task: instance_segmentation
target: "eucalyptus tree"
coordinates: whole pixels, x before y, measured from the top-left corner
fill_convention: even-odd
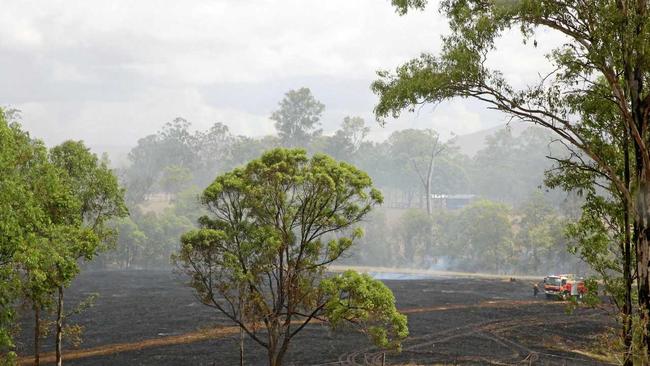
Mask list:
[[[231,134],[227,125],[217,122],[212,125],[207,131],[196,131],[194,134],[193,148],[199,161],[198,166],[193,173],[195,177],[195,183],[203,185],[209,183],[212,178],[219,172],[223,171],[227,168],[228,162],[232,159],[233,145],[235,141],[235,137]]]
[[[367,276],[349,272],[333,276],[326,276],[327,265],[336,261],[351,248],[362,232],[352,228],[369,213],[372,207],[382,202],[382,195],[374,188],[368,175],[346,163],[336,161],[324,154],[308,158],[304,150],[275,149],[242,167],[217,177],[204,191],[201,199],[210,214],[199,219],[201,228],[182,235],[180,252],[175,258],[178,265],[191,279],[190,283],[203,303],[222,313],[235,323],[251,338],[267,350],[269,365],[281,365],[291,340],[313,320],[324,321],[335,327],[349,320],[364,326],[375,343],[382,347],[397,347],[408,334],[405,316],[396,311],[393,294],[382,283]]]
[[[395,231],[402,244],[403,250],[404,265],[414,267],[419,267],[423,265],[429,265],[429,263],[423,263],[425,258],[435,250],[432,247],[434,236],[434,227],[432,218],[425,212],[419,209],[409,209],[400,217],[399,222]]]
[[[21,129],[17,122],[9,123],[5,120],[4,112],[0,111],[0,187],[0,236],[0,275],[4,278],[0,290],[0,356],[6,359],[12,358],[11,328],[13,323],[13,307],[21,296],[31,303],[35,318],[34,337],[35,363],[39,363],[41,330],[40,317],[41,311],[51,305],[51,299],[57,287],[52,274],[58,270],[71,268],[75,264],[67,254],[65,244],[72,243],[83,245],[93,240],[93,235],[79,226],[80,218],[74,214],[81,208],[81,201],[75,194],[64,173],[48,160],[47,150],[42,142],[33,139]]]
[[[124,191],[119,185],[116,177],[108,166],[108,162],[100,159],[94,154],[81,141],[67,141],[49,150],[49,158],[53,165],[60,170],[73,195],[79,202],[79,206],[72,212],[68,213],[77,225],[81,235],[76,237],[69,238],[61,243],[60,255],[67,260],[68,266],[57,266],[53,277],[57,287],[56,350],[56,365],[62,365],[62,339],[64,328],[64,310],[63,306],[64,290],[79,271],[78,260],[91,260],[100,252],[108,248],[111,243],[116,239],[116,234],[107,223],[114,218],[125,217],[128,213],[124,201]]]
[[[310,89],[303,87],[303,88],[288,91],[280,102],[278,110],[273,112],[270,119],[274,121],[282,146],[289,147],[307,147],[313,138],[320,135],[323,130],[319,129],[321,116],[326,106],[313,96]]]
[[[542,192],[538,191],[533,193],[517,212],[520,217],[517,223],[518,228],[515,239],[523,255],[522,266],[526,273],[538,275],[542,273],[542,269],[554,270],[551,268],[542,268],[543,264],[553,258],[554,258],[553,251],[557,250],[561,250],[558,245],[561,240],[563,229],[559,222],[560,220],[554,209],[546,199]],[[565,252],[567,248],[563,248]]]
[[[125,184],[127,188],[128,198],[132,203],[139,203],[159,184],[162,173],[166,167],[171,166],[181,167],[191,172],[200,167],[202,162],[196,154],[207,149],[208,141],[213,138],[211,130],[206,135],[202,134],[197,135],[190,133],[191,123],[179,117],[164,125],[157,133],[139,139],[137,145],[127,154],[131,164],[125,171]]]
[[[280,146],[281,143],[279,138],[275,136],[265,136],[261,138],[254,138],[240,135],[233,138],[231,153],[230,157],[226,163],[226,170],[228,170],[244,165],[248,162],[260,156],[263,152]]]
[[[537,124],[551,130],[594,162],[598,171],[620,192],[634,228],[638,300],[646,330],[643,337],[647,349],[650,344],[648,310],[650,306],[650,278],[648,264],[650,260],[650,158],[649,141],[650,91],[647,86],[650,75],[650,19],[647,0],[558,1],[532,0],[509,1],[447,0],[442,3],[442,10],[449,19],[451,34],[445,38],[441,55],[425,54],[401,66],[393,73],[382,71],[373,88],[381,97],[375,111],[379,117],[398,114],[421,103],[437,102],[455,97],[474,98],[517,119]],[[549,31],[561,34],[567,41],[547,55],[553,71],[542,76],[538,83],[521,88],[512,87],[499,70],[491,69],[485,61],[496,48],[496,40],[511,28],[521,29],[523,39],[534,47],[537,43],[534,38],[537,31]],[[629,185],[606,157],[604,142],[617,140],[610,132],[616,129],[629,136],[631,161]],[[588,99],[610,106],[618,118],[607,121],[608,126],[601,131],[601,138],[595,140],[591,128],[596,122],[582,116],[584,101]],[[411,9],[423,9],[427,0],[392,0],[398,12],[403,15]]]
[[[326,138],[326,142],[323,151],[334,158],[351,162],[355,161],[356,155],[364,142],[370,130],[366,125],[362,117],[354,117],[346,116],[343,121],[340,128],[335,132],[333,136]]]
[[[130,269],[137,260],[142,257],[142,256],[147,238],[146,234],[131,217],[126,217],[115,220],[113,224],[118,234],[116,248],[110,252],[122,269]]]
[[[611,123],[621,119],[615,106],[605,103],[597,96],[583,98],[580,109],[583,121],[582,129],[592,148],[606,164],[600,164],[588,158],[574,147],[565,146],[570,153],[567,158],[553,158],[557,163],[557,168],[547,171],[545,183],[551,187],[559,187],[567,191],[572,190],[583,196],[582,216],[568,227],[567,234],[575,243],[571,249],[573,253],[579,255],[599,276],[608,294],[621,313],[623,342],[625,350],[625,364],[631,364],[647,357],[647,351],[638,351],[639,344],[633,344],[634,333],[633,320],[640,316],[634,313],[633,298],[637,296],[638,289],[633,289],[633,282],[636,275],[633,266],[635,260],[637,247],[633,242],[631,220],[633,219],[632,206],[616,181],[609,178],[612,174],[627,187],[633,187],[631,169],[635,163],[632,156],[631,138],[628,130],[623,123]],[[595,86],[606,89],[606,85],[601,78]],[[611,167],[611,173],[607,172],[604,166]]]
[[[392,156],[398,169],[404,169],[408,172],[412,172],[422,185],[426,206],[427,214],[431,216],[432,210],[431,206],[432,184],[432,179],[434,171],[434,165],[436,157],[442,153],[446,148],[435,131],[429,129],[425,130],[406,129],[394,132],[389,137],[388,142]],[[417,180],[409,174],[402,177],[407,180]]]
[[[0,363],[10,363],[15,358],[13,338],[15,319],[14,307],[20,295],[22,282],[19,273],[25,267],[20,264],[25,259],[38,266],[38,254],[34,244],[42,239],[36,231],[46,230],[48,226],[47,216],[41,198],[35,188],[44,182],[44,171],[49,170],[47,160],[46,150],[42,143],[32,140],[28,134],[20,128],[18,123],[7,121],[5,112],[0,108],[0,225],[2,229],[0,233]]]
[[[161,188],[168,194],[173,197],[177,194],[184,189],[188,187],[192,179],[192,175],[189,169],[181,166],[175,165],[171,165],[166,167],[163,171],[160,181]]]
[[[463,208],[456,217],[457,222],[455,226],[459,229],[454,244],[454,249],[467,265],[473,267],[472,270],[488,270],[494,273],[501,273],[504,269],[508,269],[513,258],[513,233],[508,209],[505,205],[485,200],[479,200]]]

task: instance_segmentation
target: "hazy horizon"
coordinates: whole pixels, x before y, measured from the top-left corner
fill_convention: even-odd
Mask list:
[[[92,147],[133,147],[139,138],[155,133],[163,124],[180,116],[190,121],[195,129],[205,129],[217,121],[227,124],[233,134],[257,137],[275,133],[270,115],[287,90],[303,87],[311,87],[314,96],[327,106],[321,124],[326,135],[336,130],[345,115],[362,116],[371,128],[369,138],[376,141],[385,139],[394,130],[409,128],[434,128],[445,138],[483,130],[506,122],[502,115],[474,102],[458,100],[436,106],[429,106],[380,128],[371,112],[377,99],[369,89],[377,69],[393,68],[424,51],[438,53],[441,42],[437,35],[447,33],[447,22],[434,7],[399,18],[388,1],[329,2],[265,1],[256,3],[191,1],[180,4],[172,2],[116,2],[82,1],[62,4],[9,0],[0,15],[0,75],[13,87],[0,90],[0,105],[21,109],[25,129],[51,146],[67,139],[83,140]],[[515,86],[536,79],[538,70],[545,66],[543,55],[560,41],[556,36],[542,34],[537,40],[538,47],[524,46],[513,33],[497,44],[501,52],[490,61],[509,71],[506,76]]]

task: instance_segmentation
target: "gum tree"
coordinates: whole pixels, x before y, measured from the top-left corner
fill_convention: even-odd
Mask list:
[[[21,129],[17,122],[7,122],[4,112],[0,109],[0,228],[0,275],[3,281],[0,287],[0,361],[10,361],[13,357],[12,330],[14,326],[13,308],[21,296],[30,301],[35,317],[34,339],[35,363],[38,364],[41,332],[40,317],[41,310],[48,307],[55,288],[51,275],[56,268],[69,268],[71,261],[65,255],[62,243],[83,240],[85,235],[73,213],[80,208],[80,202],[75,196],[60,170],[49,162],[46,148],[40,141],[31,139],[29,135]]]
[[[650,91],[647,86],[650,75],[650,20],[647,0],[554,1],[541,0],[444,0],[441,6],[442,12],[448,17],[451,34],[445,37],[441,55],[425,54],[401,66],[394,72],[381,71],[372,89],[381,97],[375,110],[378,117],[395,116],[422,103],[438,102],[456,97],[473,98],[516,119],[537,124],[553,131],[565,142],[579,152],[574,165],[591,167],[593,172],[611,184],[622,198],[623,211],[629,213],[635,252],[627,245],[623,250],[626,262],[635,257],[638,299],[645,328],[643,343],[648,347],[650,326],[647,313],[650,306],[650,279],[648,267],[650,259],[650,158],[649,141]],[[511,28],[520,29],[524,40],[536,46],[535,33],[540,30],[560,33],[567,41],[547,55],[554,70],[540,78],[538,83],[521,88],[511,86],[500,71],[487,67],[486,59],[495,49],[495,41]],[[610,145],[629,135],[630,168],[629,181],[617,169],[617,163],[608,159]],[[584,109],[588,102],[608,106],[614,111],[615,118],[602,121],[590,118]],[[413,9],[423,9],[427,4],[427,0],[392,0],[399,14],[404,14]],[[632,273],[626,269],[626,281],[630,287]],[[594,162],[582,165],[580,159]]]
[[[0,108],[0,228],[0,298],[0,364],[11,363],[15,357],[13,340],[14,322],[14,307],[22,289],[19,275],[21,267],[18,262],[20,258],[29,260],[36,265],[38,264],[38,255],[32,244],[41,239],[34,230],[44,231],[48,224],[42,201],[33,188],[44,180],[43,170],[47,164],[45,146],[32,140],[27,133],[21,130],[19,125],[7,120],[5,111]]]
[[[307,325],[315,320],[325,322],[335,327],[349,320],[368,333],[379,347],[396,348],[408,334],[405,316],[397,312],[391,290],[368,276],[352,272],[331,276],[326,275],[327,266],[341,257],[361,234],[360,230],[352,229],[382,198],[367,174],[344,162],[338,162],[325,155],[316,155],[309,159],[303,149],[275,149],[239,168],[218,177],[203,193],[201,199],[210,214],[199,219],[200,229],[183,234],[181,250],[175,258],[177,264],[191,279],[190,283],[203,303],[223,313],[257,343],[267,349],[269,365],[281,365],[291,341]]]
[[[75,236],[71,236],[61,239],[57,244],[61,246],[58,252],[66,261],[67,265],[57,265],[51,276],[57,291],[57,309],[55,339],[56,361],[57,365],[62,365],[62,338],[64,330],[64,306],[63,302],[64,290],[80,271],[78,264],[80,260],[92,260],[98,253],[107,248],[116,238],[116,234],[106,223],[113,218],[127,216],[127,211],[124,201],[124,191],[119,185],[116,177],[108,166],[107,161],[101,160],[94,154],[81,141],[67,141],[49,150],[49,158],[53,166],[60,170],[72,194],[79,203],[76,209],[65,214],[72,216],[66,220],[76,224]]]
[[[397,164],[402,166],[414,172],[422,185],[425,201],[427,214],[431,217],[432,211],[431,203],[432,187],[432,181],[434,170],[434,164],[436,159],[447,147],[440,141],[438,133],[430,129],[423,130],[407,129],[392,133],[388,140],[391,153],[396,160]]]
[[[321,116],[326,106],[313,96],[309,88],[303,88],[288,91],[282,101],[280,101],[278,110],[274,111],[270,117],[271,120],[275,121],[275,127],[283,147],[306,147],[313,139],[321,134],[322,130],[319,129]]]

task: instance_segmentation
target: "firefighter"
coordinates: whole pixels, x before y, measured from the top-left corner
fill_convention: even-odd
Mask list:
[[[538,284],[536,283],[534,283],[533,286],[533,292],[535,297],[537,297],[539,290]]]

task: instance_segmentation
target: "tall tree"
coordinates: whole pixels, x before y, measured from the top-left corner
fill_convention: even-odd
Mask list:
[[[314,98],[309,88],[303,88],[296,90],[291,90],[286,93],[284,98],[279,104],[279,109],[272,113],[271,120],[275,121],[275,126],[281,141],[282,146],[291,147],[307,147],[311,140],[323,132],[319,128],[321,115],[326,106]]]
[[[115,239],[115,233],[106,223],[111,219],[128,215],[124,200],[124,191],[119,185],[116,177],[110,169],[107,161],[101,161],[82,142],[68,141],[50,149],[50,159],[53,165],[65,173],[65,178],[71,189],[72,193],[80,203],[78,209],[72,213],[78,223],[81,236],[70,238],[64,243],[65,247],[61,251],[61,255],[68,260],[68,266],[58,266],[55,280],[57,288],[56,351],[56,363],[60,366],[62,362],[63,306],[64,289],[79,271],[77,263],[80,259],[91,260],[111,242]]]
[[[161,178],[161,187],[164,191],[170,195],[175,196],[179,192],[188,186],[192,179],[192,175],[189,169],[176,165],[166,166],[163,172]]]
[[[355,159],[355,155],[362,145],[370,130],[365,124],[365,121],[360,117],[354,117],[346,116],[340,128],[335,132],[333,136],[328,137],[323,151],[334,158],[351,162]]]
[[[408,170],[413,172],[422,185],[425,202],[428,215],[432,213],[431,203],[433,170],[436,157],[445,150],[445,145],[441,142],[437,133],[432,130],[423,130],[407,129],[392,133],[388,140],[391,153],[394,159],[398,160],[397,164]]]
[[[267,349],[269,365],[276,366],[281,364],[291,341],[304,327],[317,318],[336,326],[347,319],[365,325],[374,341],[382,347],[397,346],[408,333],[405,316],[396,311],[392,292],[380,282],[352,272],[330,277],[324,276],[327,266],[341,257],[361,234],[358,230],[350,230],[346,236],[343,231],[358,223],[382,198],[367,175],[347,163],[338,162],[325,155],[316,155],[309,160],[304,150],[275,149],[242,167],[220,176],[203,192],[202,199],[211,215],[199,219],[202,228],[183,234],[181,250],[176,259],[178,264],[189,276],[194,287],[203,303],[216,309],[238,325],[256,342]],[[259,328],[266,329],[266,334],[257,333]]]
[[[227,162],[232,159],[232,150],[235,139],[231,134],[227,125],[220,123],[215,123],[206,131],[197,131],[194,136],[194,144],[195,153],[199,161],[198,167],[195,172],[197,184],[208,184],[213,177],[219,172],[227,168]]]
[[[93,241],[93,235],[79,226],[81,218],[74,214],[80,209],[82,202],[76,195],[64,172],[49,161],[46,148],[40,141],[32,140],[15,122],[8,124],[4,118],[4,114],[0,109],[0,135],[2,150],[1,168],[2,172],[0,203],[3,212],[0,216],[0,224],[3,228],[0,238],[2,258],[0,271],[6,282],[0,289],[4,291],[0,295],[2,310],[1,320],[11,320],[12,310],[18,292],[6,293],[5,290],[17,290],[31,303],[35,318],[34,338],[35,364],[39,364],[41,330],[40,317],[41,311],[51,305],[51,299],[57,287],[57,278],[55,274],[61,272],[69,273],[69,269],[75,265],[67,253],[67,243],[83,246]],[[4,342],[0,347],[4,358],[11,358],[11,338],[5,323],[0,325],[0,339]]]
[[[650,90],[647,82],[650,76],[650,19],[647,0],[609,0],[593,2],[530,0],[515,1],[449,0],[442,3],[442,9],[450,20],[451,35],[445,38],[441,56],[424,55],[398,68],[396,73],[380,72],[380,79],[372,87],[381,97],[375,112],[381,117],[394,114],[424,102],[436,102],[458,96],[478,99],[514,118],[538,124],[553,131],[588,157],[624,197],[625,211],[629,212],[635,241],[638,302],[646,329],[643,336],[646,349],[650,349],[650,322],[647,315],[650,305],[650,152],[649,147]],[[490,69],[485,59],[495,50],[495,42],[507,29],[520,28],[524,40],[530,40],[538,30],[557,32],[569,40],[548,55],[553,71],[542,77],[538,83],[519,90],[510,85],[499,70]],[[590,131],[596,121],[582,117],[586,98],[612,107],[618,117],[607,122],[618,126],[628,137],[633,163],[630,167],[630,184],[616,172],[616,166],[605,159],[606,153]],[[411,8],[421,9],[426,6],[427,0],[392,0],[399,13],[404,14]],[[605,140],[615,140],[618,136],[607,136]],[[603,133],[614,130],[608,127]]]
[[[422,264],[427,265],[430,263],[423,263],[426,255],[434,251],[431,248],[433,241],[433,224],[431,216],[419,209],[409,209],[400,217],[398,226],[396,229],[396,234],[402,243],[403,251],[404,265],[414,267],[420,267]]]
[[[485,200],[480,200],[462,209],[456,219],[458,223],[454,226],[460,229],[456,237],[455,247],[474,270],[488,270],[498,274],[508,265],[513,256],[512,225],[510,221],[508,208],[504,205]]]
[[[60,184],[49,184],[49,189],[42,189],[48,186],[49,178],[56,178],[47,160],[46,149],[41,142],[31,139],[28,133],[22,130],[16,121],[8,120],[6,112],[0,108],[0,225],[2,229],[0,233],[0,363],[10,363],[15,357],[13,340],[15,305],[20,293],[24,292],[28,276],[24,276],[26,264],[33,264],[29,273],[42,274],[39,268],[41,253],[39,244],[45,239],[41,233],[46,233],[50,228],[45,197],[50,197],[50,193],[67,200],[68,196],[60,190]]]
[[[527,273],[538,275],[541,274],[543,258],[553,257],[551,250],[566,250],[566,248],[558,248],[556,238],[563,231],[556,214],[541,192],[538,191],[533,193],[530,197],[519,210],[520,218],[518,224],[519,229],[516,236],[516,242],[523,252],[523,256],[526,260],[522,269]]]
[[[196,154],[206,148],[208,141],[213,137],[210,131],[207,137],[202,134],[194,135],[190,132],[191,123],[179,117],[167,123],[155,134],[147,136],[139,140],[137,146],[130,151],[128,157],[132,164],[125,170],[125,185],[127,189],[128,200],[133,203],[139,203],[160,184],[161,174],[167,166],[177,166],[192,171],[201,166],[201,160]]]

